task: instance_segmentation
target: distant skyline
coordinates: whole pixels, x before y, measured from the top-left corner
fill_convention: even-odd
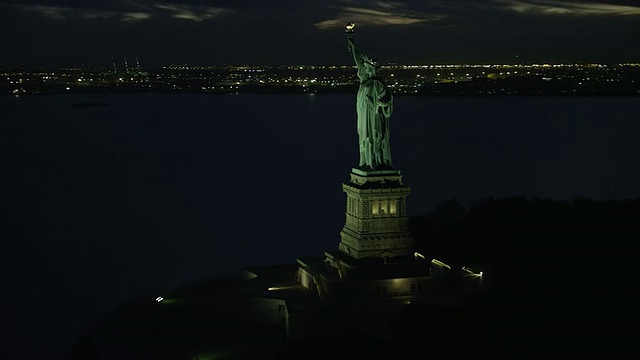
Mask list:
[[[296,0],[171,0],[167,1],[131,0],[0,0],[0,16],[3,50],[0,54],[0,66],[12,66],[30,62],[54,66],[108,62],[112,57],[118,60],[139,58],[143,66],[153,67],[177,63],[204,65],[225,63],[238,64],[309,64],[322,65],[351,63],[343,31],[346,22],[356,21],[356,40],[363,52],[379,59],[381,63],[422,64],[448,63],[625,62],[640,62],[640,0],[586,1],[564,0],[422,0],[385,2],[381,1],[347,0],[308,1]]]

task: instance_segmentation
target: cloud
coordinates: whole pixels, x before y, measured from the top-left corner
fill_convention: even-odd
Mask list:
[[[223,14],[231,12],[231,10],[221,8],[198,6],[189,6],[168,4],[170,5],[160,4],[155,6],[160,9],[168,11],[174,18],[194,21],[199,22],[211,19],[219,16]]]
[[[58,21],[83,20],[108,19],[120,16],[117,12],[91,9],[80,9],[64,7],[42,6],[21,6],[22,10],[27,12],[34,13],[42,17]],[[136,13],[134,16],[139,19],[150,16],[148,14]]]
[[[123,13],[120,18],[122,22],[130,22],[143,21],[151,18],[151,14],[147,13],[139,12],[130,12],[126,13]]]
[[[113,12],[105,11],[87,10],[79,14],[80,17],[84,19],[106,19],[114,17],[116,14]]]
[[[350,22],[355,22],[359,24],[364,24],[376,26],[401,25],[410,25],[420,23],[434,22],[442,20],[445,16],[432,14],[426,15],[417,11],[408,9],[396,3],[382,2],[373,2],[371,8],[358,7],[348,6],[340,8],[335,18],[322,21],[314,24],[315,27],[323,30],[341,27]]]
[[[601,2],[581,2],[546,0],[500,0],[499,2],[504,4],[508,10],[514,11],[520,13],[530,13],[544,15],[572,15],[577,16],[600,15],[625,16],[640,16],[640,6],[623,5]]]
[[[123,22],[145,21],[154,17],[168,16],[177,19],[199,22],[206,21],[233,11],[228,9],[204,6],[164,3],[155,4],[149,1],[144,3],[137,1],[126,1],[114,2],[103,5],[99,2],[86,1],[80,7],[74,2],[58,6],[50,6],[34,4],[13,4],[18,8],[26,12],[35,14],[52,20],[61,21],[108,19],[116,19]]]
[[[24,6],[21,8],[25,11],[35,13],[49,19],[58,20],[65,20],[69,18],[69,9],[60,7],[40,6]]]

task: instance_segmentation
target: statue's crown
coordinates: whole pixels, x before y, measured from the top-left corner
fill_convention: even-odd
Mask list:
[[[360,55],[363,60],[364,61],[368,63],[373,66],[378,66],[378,61],[375,59],[369,57],[363,54]]]

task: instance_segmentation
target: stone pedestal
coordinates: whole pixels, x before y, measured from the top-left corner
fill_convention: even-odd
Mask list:
[[[403,185],[401,171],[394,169],[369,171],[353,168],[350,174],[350,182],[342,185],[343,191],[347,194],[346,221],[341,233],[341,241],[339,245],[339,251],[350,257],[357,259],[370,258],[385,258],[399,256],[407,256],[412,254],[412,239],[407,227],[406,197],[410,194],[410,188]]]

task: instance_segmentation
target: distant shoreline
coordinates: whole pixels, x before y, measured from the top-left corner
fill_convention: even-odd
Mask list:
[[[321,89],[273,87],[258,89],[254,88],[227,90],[204,90],[200,91],[190,90],[151,89],[113,88],[56,90],[52,89],[11,93],[0,93],[0,95],[15,96],[70,95],[93,95],[138,94],[142,93],[149,94],[197,94],[218,95],[241,94],[266,95],[313,94],[355,94],[356,90],[351,88],[345,89]],[[633,97],[640,96],[640,90],[626,89],[603,91],[568,91],[564,92],[558,91],[498,91],[494,92],[490,90],[480,91],[458,91],[454,89],[422,89],[411,93],[398,91],[393,94],[397,97],[494,97]],[[106,103],[79,103],[71,106],[83,107],[90,106],[106,106]]]

